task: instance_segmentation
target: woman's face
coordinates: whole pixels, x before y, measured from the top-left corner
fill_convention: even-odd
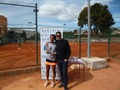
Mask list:
[[[51,35],[50,37],[50,41],[53,42],[54,40],[54,36]]]

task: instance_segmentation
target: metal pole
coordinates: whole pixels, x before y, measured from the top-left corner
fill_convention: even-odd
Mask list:
[[[91,58],[90,57],[90,0],[88,0],[88,44],[87,57]]]
[[[108,58],[110,55],[110,28],[108,31]]]
[[[28,22],[30,26],[29,25],[31,31],[32,29],[32,22]],[[33,41],[31,39],[31,35],[29,38],[30,41]]]
[[[63,33],[65,33],[64,37],[66,40],[66,29],[65,31],[66,27],[66,24],[64,24],[64,30],[65,32]]]
[[[32,29],[32,22],[28,22],[29,26],[30,24],[30,29]]]
[[[38,30],[36,29],[38,29],[37,25],[38,27],[37,15],[38,9],[37,8],[37,4],[36,2],[34,11],[35,13],[35,20],[36,24],[35,22],[36,30],[36,35],[35,39],[36,43],[36,64],[38,67]]]
[[[81,27],[80,25],[79,34],[79,58],[81,58]]]
[[[35,8],[35,6],[26,5],[16,4],[6,3],[0,2],[0,4],[11,5],[16,6],[29,7]]]

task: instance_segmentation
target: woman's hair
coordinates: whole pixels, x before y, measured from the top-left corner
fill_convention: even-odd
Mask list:
[[[56,35],[54,34],[49,35],[54,37],[54,40],[56,40]]]

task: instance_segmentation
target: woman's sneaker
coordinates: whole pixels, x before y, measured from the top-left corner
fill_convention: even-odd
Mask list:
[[[50,87],[52,88],[56,85],[54,84],[56,83],[52,82]]]
[[[44,85],[45,88],[47,86],[49,82],[47,80]]]

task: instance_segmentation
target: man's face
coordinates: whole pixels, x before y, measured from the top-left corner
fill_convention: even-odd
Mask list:
[[[56,36],[57,40],[61,40],[61,34],[57,33]]]

